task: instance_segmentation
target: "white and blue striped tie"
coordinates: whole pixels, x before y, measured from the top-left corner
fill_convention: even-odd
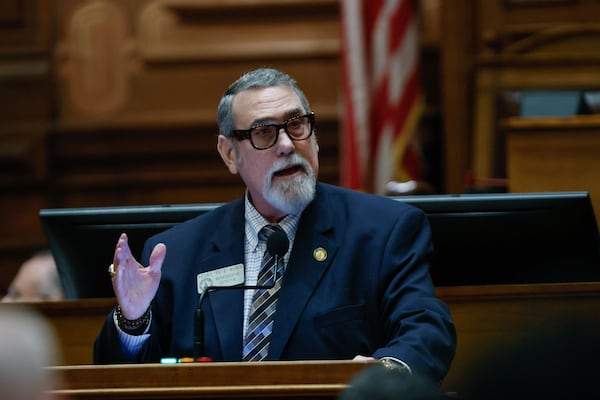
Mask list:
[[[277,257],[270,255],[265,249],[258,277],[257,286],[268,286],[273,283],[273,287],[268,289],[257,289],[254,295],[249,321],[247,333],[244,344],[243,353],[243,361],[259,361],[267,358],[273,324],[273,318],[275,313],[278,294],[284,269],[282,260],[278,261],[276,278],[274,283],[272,281],[273,277],[273,267]],[[261,229],[258,237],[265,242],[269,235],[276,230],[283,231],[278,225],[268,225]]]

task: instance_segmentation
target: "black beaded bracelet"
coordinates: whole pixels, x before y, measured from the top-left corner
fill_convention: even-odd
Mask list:
[[[124,317],[121,308],[118,304],[115,309],[115,313],[118,325],[125,332],[132,335],[141,335],[145,331],[147,327],[150,322],[151,316],[151,310],[149,306],[148,308],[140,318],[134,320],[130,320]]]

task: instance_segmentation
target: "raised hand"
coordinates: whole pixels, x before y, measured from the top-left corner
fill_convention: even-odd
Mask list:
[[[160,243],[155,246],[150,256],[149,264],[146,268],[138,262],[133,256],[129,247],[127,235],[123,233],[118,240],[115,251],[113,261],[113,267],[114,273],[112,279],[112,286],[122,313],[125,318],[130,320],[134,320],[142,316],[149,306],[157,291],[160,282],[162,265],[166,254],[166,246]]]

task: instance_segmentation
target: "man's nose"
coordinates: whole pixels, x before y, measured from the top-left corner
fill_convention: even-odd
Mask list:
[[[282,127],[279,131],[278,139],[276,145],[281,149],[290,149],[285,153],[292,151],[295,147],[294,143],[288,134],[286,130]]]

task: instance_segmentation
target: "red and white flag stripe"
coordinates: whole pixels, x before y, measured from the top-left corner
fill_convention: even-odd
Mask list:
[[[409,145],[422,111],[419,70],[418,26],[412,8],[412,0],[341,0],[344,73],[344,105],[342,149],[342,186],[384,194],[386,184],[392,180],[402,180],[417,179],[419,172],[419,160],[412,151]]]

